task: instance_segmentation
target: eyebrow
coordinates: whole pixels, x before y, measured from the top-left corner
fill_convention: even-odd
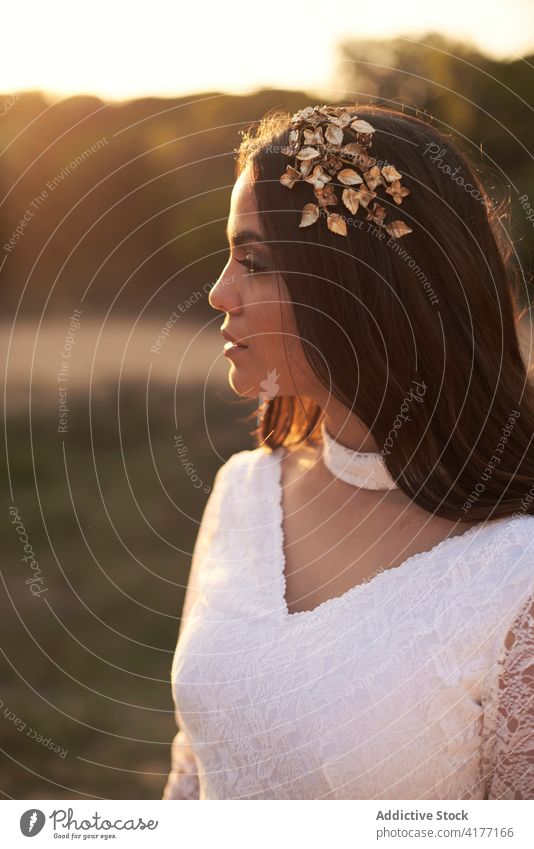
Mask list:
[[[234,232],[230,235],[227,227],[226,234],[228,242],[232,245],[236,247],[244,243],[255,242],[262,242],[264,241],[262,236],[252,230],[246,229],[239,232]]]

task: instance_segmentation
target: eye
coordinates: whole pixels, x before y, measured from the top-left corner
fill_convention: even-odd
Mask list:
[[[240,264],[244,266],[251,274],[256,272],[260,272],[265,270],[258,262],[253,252],[249,250],[245,255],[244,260],[237,260]]]

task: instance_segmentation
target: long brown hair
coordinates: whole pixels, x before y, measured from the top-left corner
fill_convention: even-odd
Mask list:
[[[476,170],[457,144],[426,120],[380,106],[347,106],[355,116],[367,118],[375,128],[371,153],[381,161],[395,165],[410,193],[394,216],[408,222],[413,232],[399,239],[378,239],[371,231],[372,224],[349,226],[346,238],[328,230],[324,216],[310,227],[298,228],[303,205],[314,200],[311,184],[300,181],[290,191],[278,181],[290,160],[280,149],[289,144],[290,114],[276,109],[248,128],[237,151],[236,178],[247,165],[252,165],[256,205],[271,254],[289,295],[307,361],[322,384],[369,428],[397,485],[422,508],[441,516],[465,522],[534,511],[534,457],[531,444],[534,433],[534,396],[518,341],[520,277],[508,231],[509,209],[506,199],[495,205],[486,192]],[[253,432],[259,444],[272,447],[320,441],[321,408],[311,398],[278,395],[269,401],[260,426]]]

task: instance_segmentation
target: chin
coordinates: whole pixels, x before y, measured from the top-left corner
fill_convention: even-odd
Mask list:
[[[233,366],[228,377],[229,384],[233,391],[240,396],[243,397],[257,398],[259,393],[259,384],[254,380],[248,380],[244,374],[240,373],[241,371],[239,367]]]

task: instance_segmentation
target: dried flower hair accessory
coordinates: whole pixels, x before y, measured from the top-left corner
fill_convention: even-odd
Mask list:
[[[291,190],[297,182],[306,182],[312,185],[316,201],[304,205],[299,227],[310,226],[318,220],[321,208],[325,208],[328,229],[340,235],[347,236],[347,222],[343,215],[328,210],[328,206],[336,206],[339,202],[332,183],[334,179],[343,186],[342,203],[354,215],[360,207],[367,211],[366,219],[397,239],[413,231],[400,219],[385,224],[386,208],[376,201],[376,189],[382,186],[397,206],[411,192],[401,184],[402,174],[392,165],[379,166],[369,151],[375,129],[370,123],[351,114],[346,107],[323,106],[305,107],[291,117],[292,128],[289,134],[289,145],[281,149],[286,155],[294,157],[294,161],[280,177],[280,183]]]

